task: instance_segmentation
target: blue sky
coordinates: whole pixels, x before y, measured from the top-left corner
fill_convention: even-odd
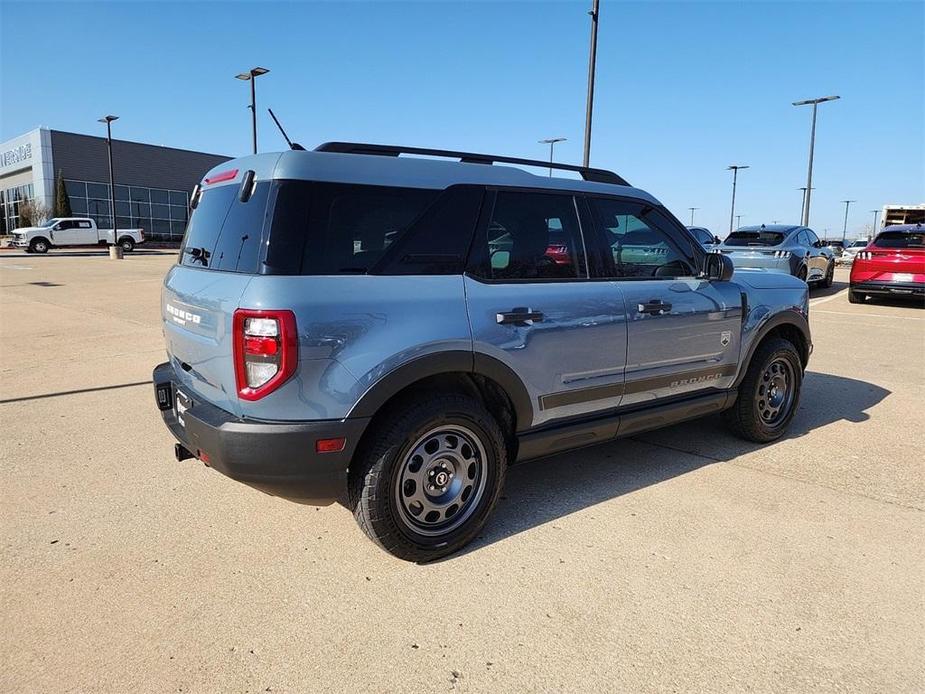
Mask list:
[[[431,146],[544,158],[547,151],[535,141],[552,135],[570,138],[555,151],[559,160],[580,163],[583,132],[590,2],[538,3],[418,3],[122,2],[57,4],[0,0],[0,140],[39,126],[84,133],[102,133],[96,119],[103,113],[117,113],[116,137],[233,155],[249,152],[248,86],[233,75],[257,64],[272,70],[257,82],[262,151],[284,146],[263,108],[272,106],[293,138],[310,147],[325,140],[351,140]],[[790,106],[799,99],[838,93],[843,99],[819,107],[812,227],[841,233],[845,198],[859,201],[850,210],[849,237],[873,220],[869,211],[888,203],[925,203],[925,2],[622,2],[602,0],[592,164],[611,169],[657,196],[687,223],[691,206],[699,207],[695,221],[724,234],[728,226],[731,163],[751,165],[741,173],[737,207],[745,223],[797,221],[806,168],[811,109]]]

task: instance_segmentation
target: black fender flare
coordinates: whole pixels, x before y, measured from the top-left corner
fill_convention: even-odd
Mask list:
[[[733,387],[738,387],[744,378],[756,350],[758,346],[772,330],[784,325],[794,326],[805,338],[807,347],[806,362],[812,350],[812,342],[808,319],[801,313],[792,309],[787,309],[771,316],[759,327],[744,356],[740,361],[741,367]],[[804,370],[806,365],[804,362]]]
[[[388,400],[405,388],[425,378],[453,372],[460,372],[483,376],[497,383],[508,396],[513,406],[517,431],[526,430],[533,424],[533,407],[527,390],[522,381],[512,369],[496,358],[483,354],[460,350],[451,350],[424,355],[403,363],[380,378],[370,386],[348,413],[347,417],[373,417]]]

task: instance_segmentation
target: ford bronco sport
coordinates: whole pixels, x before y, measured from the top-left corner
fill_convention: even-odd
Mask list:
[[[155,396],[180,460],[195,457],[223,474],[274,495],[318,506],[338,501],[348,506],[367,535],[387,551],[406,560],[429,561],[457,550],[476,537],[498,500],[508,465],[722,411],[734,431],[753,442],[770,442],[784,434],[796,410],[811,346],[806,283],[782,274],[734,270],[729,257],[707,251],[659,201],[609,171],[558,164],[576,178],[536,176],[517,166],[549,167],[549,163],[479,154],[332,142],[314,150],[255,155],[225,163],[208,173],[191,198],[192,214],[177,263],[163,281],[162,310],[168,360],[154,369]]]

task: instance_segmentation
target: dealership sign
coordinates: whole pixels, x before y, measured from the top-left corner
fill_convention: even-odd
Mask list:
[[[30,142],[25,144],[12,148],[0,154],[0,167],[5,167],[14,165],[18,163],[23,162],[32,158],[32,146]]]

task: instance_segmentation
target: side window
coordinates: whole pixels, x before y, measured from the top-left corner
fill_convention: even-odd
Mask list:
[[[91,223],[87,221],[80,221],[77,223],[79,228],[84,229],[90,229],[91,227]]]
[[[811,230],[807,230],[803,233],[805,233],[807,238],[808,244],[811,246],[815,245],[819,240],[818,236]]]
[[[478,241],[475,253],[478,258],[472,273],[482,278],[496,280],[533,280],[586,278],[587,274],[583,243],[573,198],[568,195],[501,191],[497,193],[492,215],[484,236]]]
[[[620,279],[635,278],[662,278],[691,276],[695,274],[689,261],[677,248],[666,232],[657,226],[657,220],[650,216],[651,208],[639,203],[597,198],[591,198],[590,203],[600,229],[606,249],[605,259],[612,258],[613,267],[607,271],[609,276]]]
[[[812,245],[808,235],[808,234],[804,229],[797,234],[795,239],[798,244],[804,246]]]

